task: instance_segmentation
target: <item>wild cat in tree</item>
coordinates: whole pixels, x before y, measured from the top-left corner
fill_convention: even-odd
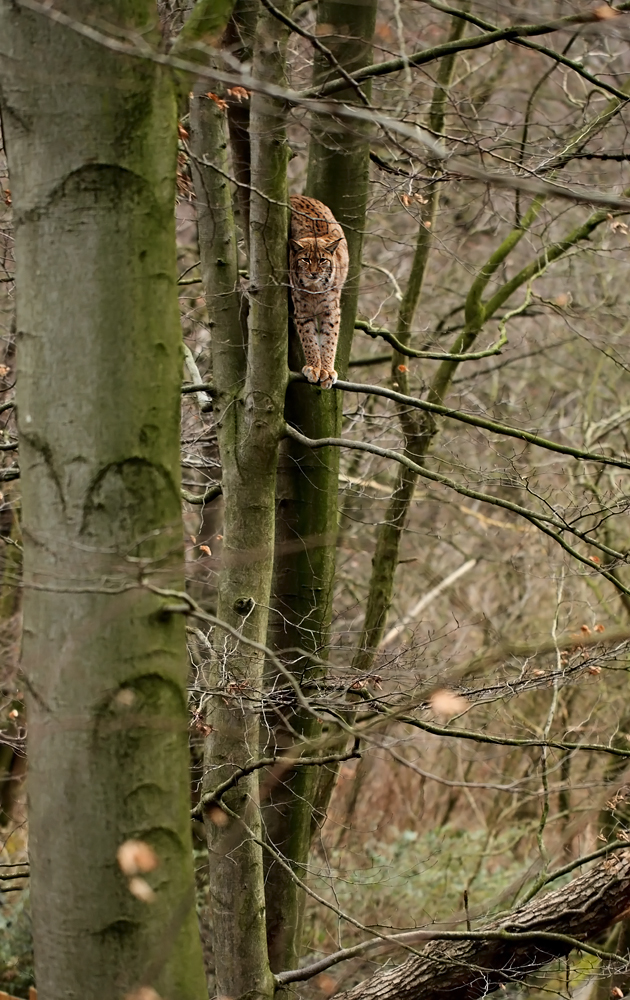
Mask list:
[[[337,374],[334,367],[339,332],[341,291],[348,272],[348,248],[342,228],[326,205],[314,198],[303,196],[291,196],[290,201],[292,209],[289,244],[289,273],[294,309],[294,319],[306,360],[303,373],[311,383],[319,382],[322,388],[328,389],[337,381]]]

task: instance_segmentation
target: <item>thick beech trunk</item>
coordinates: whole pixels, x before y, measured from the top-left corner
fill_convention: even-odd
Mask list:
[[[189,813],[185,638],[183,618],[161,611],[165,601],[149,587],[183,588],[179,458],[181,351],[176,286],[174,211],[176,151],[176,107],[171,75],[154,64],[118,55],[50,19],[7,1],[0,3],[0,75],[3,128],[8,151],[16,230],[19,435],[23,490],[24,596],[23,676],[29,703],[29,835],[36,976],[40,997],[56,1000],[73,996],[117,1000],[140,987],[150,987],[163,997],[199,1000],[207,996],[196,918]],[[135,898],[116,862],[116,851],[129,837],[149,842],[160,864],[148,878],[156,891],[152,905]],[[140,32],[149,44],[156,8],[147,0],[99,5],[104,21]],[[80,2],[71,8],[79,20],[90,8]]]

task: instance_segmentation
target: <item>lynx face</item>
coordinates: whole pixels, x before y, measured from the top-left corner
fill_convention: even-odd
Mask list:
[[[329,290],[335,283],[334,253],[340,242],[340,238],[331,242],[325,241],[320,238],[307,238],[300,240],[291,240],[291,246],[293,254],[292,269],[293,282],[306,291],[318,293]]]

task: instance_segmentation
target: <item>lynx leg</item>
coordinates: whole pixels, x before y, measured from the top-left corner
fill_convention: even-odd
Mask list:
[[[321,323],[320,344],[321,367],[320,376],[320,383],[322,388],[326,389],[331,388],[337,380],[337,373],[334,368],[339,329],[339,316],[337,312],[337,316],[331,319],[322,319]]]
[[[315,318],[303,319],[295,316],[295,324],[301,341],[306,363],[302,370],[303,373],[311,383],[317,383],[319,380],[321,367],[320,352],[317,336],[317,327]]]

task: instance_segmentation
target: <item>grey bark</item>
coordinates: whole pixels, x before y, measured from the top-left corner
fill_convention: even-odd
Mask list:
[[[274,589],[274,609],[269,644],[280,650],[298,647],[325,661],[328,655],[337,537],[339,452],[332,448],[318,452],[288,440],[282,444],[278,476],[277,544]],[[342,378],[347,370],[357,308],[363,234],[365,227],[369,169],[369,146],[366,130],[359,128],[346,129],[328,118],[315,120],[310,144],[307,193],[328,205],[344,228],[350,255],[349,275],[342,296],[340,333],[335,365]],[[336,768],[300,768],[271,790],[264,817],[268,837],[301,876],[307,863],[312,836],[321,820],[336,778]],[[266,880],[268,937],[271,966],[274,971],[294,966],[300,955],[304,895],[285,868],[268,857]],[[377,0],[355,4],[327,0],[318,4],[318,21],[332,37],[326,40],[338,63],[351,73],[371,60]],[[288,422],[316,438],[341,433],[341,395],[296,381],[288,387],[285,413]],[[287,660],[305,688],[316,685],[326,669],[291,653]],[[322,726],[312,715],[298,712],[291,716],[291,726],[307,741],[317,740]],[[316,52],[313,81],[323,83],[332,69]],[[279,725],[274,736],[281,747],[292,740]],[[343,102],[357,103],[357,94],[352,89],[340,95]],[[299,371],[302,365],[292,344],[291,368]]]
[[[0,77],[2,116],[15,210],[20,460],[23,486],[24,602],[23,674],[29,710],[29,832],[36,975],[39,994],[47,1000],[87,997],[116,1000],[140,987],[152,987],[160,996],[199,1000],[207,996],[195,910],[189,811],[185,637],[182,617],[163,612],[164,600],[149,587],[183,587],[179,460],[181,352],[176,286],[174,211],[176,151],[176,108],[171,75],[162,68],[110,52],[49,19],[7,1],[0,3]],[[160,862],[147,878],[156,893],[150,905],[133,896],[116,860],[117,847],[130,838],[148,841]],[[148,1],[100,4],[101,16],[154,42],[155,7]],[[68,9],[79,19],[90,12],[87,3]]]
[[[285,113],[280,104],[256,93],[251,99],[250,130],[252,194],[250,204],[250,265],[248,330],[244,338],[237,313],[236,252],[229,191],[221,174],[203,169],[203,200],[200,233],[208,306],[218,312],[213,333],[214,406],[223,473],[225,514],[222,568],[219,583],[219,617],[251,642],[265,643],[273,566],[276,470],[287,379],[287,335],[288,313],[286,266],[287,215]],[[251,773],[222,799],[232,815],[231,825],[216,825],[211,811],[207,824],[218,991],[227,996],[269,997],[275,991],[267,954],[263,864],[260,844],[244,834],[237,817],[241,817],[258,840],[262,835],[258,801],[258,773]],[[205,747],[205,787],[210,789],[258,756],[260,699],[264,661],[262,652],[218,628],[214,638],[216,654],[208,681],[215,692],[206,718],[212,730]],[[284,83],[286,29],[263,12],[258,21],[254,44],[254,75],[273,83]],[[199,136],[204,152],[224,170],[227,121],[208,107]]]

